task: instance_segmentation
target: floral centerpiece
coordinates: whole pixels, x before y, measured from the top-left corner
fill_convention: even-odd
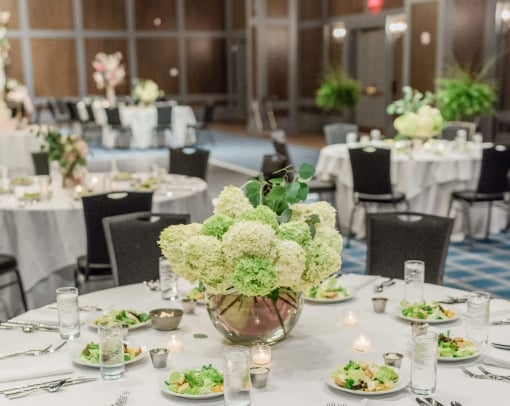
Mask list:
[[[392,103],[387,108],[387,113],[400,115],[394,120],[394,126],[398,133],[398,136],[421,139],[427,139],[439,134],[444,126],[444,121],[439,110],[430,104],[434,101],[434,97],[431,92],[426,92],[425,95],[407,86],[403,88],[403,98]]]
[[[271,343],[285,338],[299,317],[302,304],[302,292],[315,286],[339,269],[341,262],[342,237],[335,227],[336,211],[328,202],[302,203],[308,195],[308,180],[314,175],[314,167],[304,163],[296,174],[287,170],[283,177],[266,181],[261,177],[248,183],[244,190],[233,186],[226,187],[219,196],[213,215],[201,224],[177,225],[166,228],[161,234],[159,244],[165,257],[169,259],[176,274],[192,282],[200,282],[205,288],[208,295],[208,310],[216,328],[232,341],[245,343],[265,341]]]
[[[40,130],[37,135],[43,138],[45,142],[41,147],[41,150],[48,151],[48,162],[57,161],[62,171],[63,181],[63,187],[71,186],[81,182],[88,152],[88,145],[79,135],[63,135],[55,129],[50,128],[46,130]]]
[[[95,59],[92,63],[94,70],[93,77],[96,83],[97,89],[106,89],[106,96],[111,106],[115,104],[115,87],[121,83],[124,79],[126,74],[125,67],[121,62],[122,58],[122,53],[118,52],[111,54],[101,52],[96,54]]]
[[[148,79],[135,79],[133,85],[132,95],[135,100],[145,103],[151,103],[155,102],[157,98],[161,96],[163,93],[159,88],[156,82],[152,80]]]

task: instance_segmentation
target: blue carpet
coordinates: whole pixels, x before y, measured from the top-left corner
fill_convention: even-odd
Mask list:
[[[475,290],[485,290],[498,297],[510,299],[510,234],[501,233],[495,235],[491,235],[491,239],[487,241],[475,241],[474,248],[471,252],[468,242],[452,242],[449,249],[445,269],[444,285],[451,287],[470,291]],[[344,272],[361,274],[365,273],[366,253],[366,246],[365,241],[351,240],[351,247],[343,249],[342,260],[342,268]]]

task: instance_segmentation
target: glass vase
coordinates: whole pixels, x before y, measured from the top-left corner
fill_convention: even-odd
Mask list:
[[[116,97],[115,88],[112,86],[106,86],[106,98],[108,102],[110,107],[112,107],[116,105]]]
[[[216,329],[226,338],[236,344],[250,345],[256,343],[273,344],[287,338],[299,319],[303,306],[303,293],[284,289],[280,289],[278,297],[274,300],[270,298],[258,296],[250,297],[236,293],[217,295],[208,295],[207,302],[208,314]]]

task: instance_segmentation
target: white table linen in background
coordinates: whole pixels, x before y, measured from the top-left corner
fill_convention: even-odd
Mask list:
[[[349,301],[332,304],[305,304],[301,317],[288,339],[273,346],[268,385],[265,389],[251,389],[252,406],[278,406],[291,404],[295,406],[325,406],[330,403],[358,406],[366,396],[354,396],[328,387],[325,381],[331,371],[351,359],[383,362],[382,354],[388,351],[397,351],[404,354],[403,375],[409,375],[411,331],[409,322],[396,317],[394,313],[403,295],[403,281],[386,289],[382,294],[389,298],[385,315],[373,313],[371,299],[374,294],[372,285],[382,279],[357,275],[345,275],[339,280],[345,284],[358,287],[356,296]],[[15,401],[18,406],[38,404],[43,406],[94,405],[111,404],[123,390],[130,390],[129,404],[137,405],[192,404],[223,405],[223,397],[206,401],[188,401],[163,394],[159,388],[171,371],[212,363],[221,369],[222,363],[221,353],[226,342],[214,328],[205,307],[198,305],[195,315],[184,315],[179,328],[183,335],[184,352],[170,354],[167,369],[153,369],[149,358],[127,366],[124,378],[117,381],[98,381],[64,388],[61,392],[54,394],[43,393]],[[452,400],[457,400],[464,406],[507,405],[509,383],[469,378],[460,371],[459,365],[472,367],[479,362],[475,359],[463,363],[439,362],[437,391],[434,396],[448,406]],[[181,302],[161,301],[160,292],[151,291],[141,283],[80,296],[80,304],[96,305],[106,308],[113,306],[117,309],[128,308],[143,311],[164,307],[181,307]],[[45,332],[23,333],[18,330],[4,330],[0,335],[0,347],[6,352],[30,347],[35,343],[59,343],[58,334]],[[165,346],[169,339],[169,333],[146,327],[129,332],[128,341],[151,348]],[[83,325],[80,339],[63,347],[60,352],[68,355],[67,362],[71,366],[71,353],[98,337],[95,329]],[[376,396],[369,401],[386,401],[399,406],[412,405],[415,396],[405,389],[392,394]],[[466,292],[434,285],[425,285],[425,297],[429,299],[443,299],[448,294],[458,296]],[[42,307],[20,317],[26,320],[57,320],[57,311]],[[353,338],[363,331],[371,337],[372,346],[368,353],[356,352],[352,346]],[[491,320],[499,319],[510,313],[510,302],[496,299],[491,303]],[[510,325],[490,327],[491,341],[510,343]],[[465,335],[464,321],[459,320],[431,327],[434,331],[451,331],[453,335]],[[345,308],[359,310],[360,325],[353,328],[342,325],[342,312]],[[99,377],[99,370],[73,365],[74,375]],[[496,357],[510,359],[510,351],[490,349],[490,353]],[[37,359],[22,357],[18,361],[29,369]],[[461,314],[466,311],[466,303],[448,306]],[[81,316],[84,321],[96,317],[100,313],[82,312]],[[508,370],[488,366],[491,371],[508,374]],[[192,336],[197,333],[205,333],[209,337],[200,339]],[[187,289],[181,281],[182,292]]]
[[[31,290],[40,282],[45,280],[62,268],[76,263],[77,257],[86,253],[86,230],[81,202],[73,200],[74,189],[56,189],[50,201],[43,201],[21,207],[14,195],[0,195],[0,252],[16,256],[30,307],[37,306],[42,302],[36,302],[37,298],[45,303],[54,298],[54,291],[31,294]],[[153,212],[174,213],[189,213],[193,222],[200,222],[212,214],[212,206],[206,183],[203,179],[167,174],[168,183],[153,193]],[[126,182],[114,182],[114,190],[128,190],[131,181]]]
[[[36,131],[29,128],[18,130],[5,126],[0,128],[0,166],[6,166],[10,176],[29,175],[34,173],[34,169],[31,156],[31,152],[35,152],[40,151],[40,147],[42,143],[41,139],[37,138]]]
[[[448,151],[441,155],[425,150],[408,154],[392,151],[391,160],[391,175],[394,191],[404,193],[410,204],[410,210],[423,213],[446,216],[451,192],[468,188],[475,188],[479,176],[481,157],[480,149],[474,149],[464,152]],[[318,177],[323,180],[336,180],[337,192],[336,200],[340,224],[344,227],[348,226],[349,218],[353,205],[353,192],[352,173],[347,144],[332,144],[321,149],[316,170]],[[474,207],[471,212],[476,216],[472,219],[473,234],[480,236],[485,230],[487,208]],[[496,233],[506,226],[506,211],[495,206],[491,223],[491,230]],[[359,238],[365,235],[364,210],[359,209],[356,213],[353,230]],[[460,220],[454,227],[454,235],[462,230]],[[405,206],[401,204],[398,209],[405,210]],[[384,205],[380,205],[378,210],[384,210]],[[461,218],[459,213],[457,220]]]

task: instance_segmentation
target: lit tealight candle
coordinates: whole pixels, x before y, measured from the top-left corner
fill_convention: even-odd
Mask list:
[[[262,366],[267,365],[271,362],[271,348],[269,345],[257,344],[252,346],[251,350],[252,360],[253,364]]]
[[[358,316],[356,311],[352,310],[345,310],[343,316],[343,324],[344,324],[351,327],[357,325],[358,323]]]
[[[365,352],[369,350],[371,345],[371,341],[369,337],[364,334],[360,334],[354,341],[353,345],[355,350],[363,352]]]
[[[90,188],[95,191],[98,185],[99,181],[98,177],[94,176],[93,176],[90,181]]]
[[[78,196],[80,196],[81,192],[82,194],[83,188],[81,185],[76,185],[75,190],[75,194]]]
[[[183,351],[184,347],[184,345],[181,338],[181,334],[176,332],[171,334],[169,340],[167,344],[167,349],[172,352],[179,352]]]

